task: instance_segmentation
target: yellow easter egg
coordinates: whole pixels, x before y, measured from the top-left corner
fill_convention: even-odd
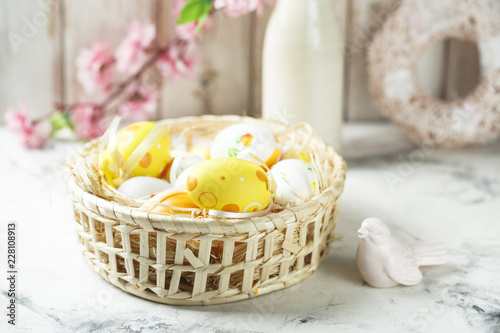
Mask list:
[[[198,145],[191,148],[190,152],[196,154],[205,158],[206,159],[210,159],[210,152],[209,148],[205,145]]]
[[[186,185],[188,191],[188,195],[197,206],[210,210],[245,213],[260,211],[266,209],[270,202],[271,194],[268,188],[268,177],[261,167],[251,162],[237,158],[226,157],[224,158],[214,158],[204,162],[200,163],[194,167],[187,178]]]
[[[110,143],[103,152],[99,155],[99,163],[101,171],[106,181],[115,187],[120,185],[125,179],[119,178],[124,174],[128,178],[140,176],[146,176],[157,177],[161,174],[169,159],[170,147],[170,140],[168,132],[155,141],[145,145],[140,145],[157,126],[155,122],[137,122],[126,127],[117,133],[114,143]],[[137,163],[126,163],[128,162],[134,162],[128,158],[137,158]],[[113,144],[114,152],[113,151],[109,145]],[[126,170],[128,165],[130,170]]]
[[[296,158],[299,160],[301,160],[306,163],[310,163],[311,161],[311,155],[308,153],[303,152]]]

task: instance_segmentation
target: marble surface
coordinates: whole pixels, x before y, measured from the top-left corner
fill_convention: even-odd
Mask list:
[[[56,143],[41,151],[25,151],[10,133],[0,128],[0,268],[1,332],[308,332],[352,331],[358,332],[500,332],[500,143],[469,149],[446,151],[414,146],[398,131],[387,125],[350,125],[345,128],[344,151],[349,168],[337,231],[342,240],[333,243],[329,253],[317,272],[299,284],[287,289],[241,302],[207,307],[178,307],[153,303],[127,294],[107,283],[85,263],[78,250],[73,226],[71,204],[58,171],[69,153],[77,149],[79,143]],[[448,264],[424,268],[424,281],[417,286],[376,289],[363,283],[355,263],[355,251],[358,243],[356,231],[363,219],[374,215],[386,221],[395,234],[410,244],[442,242],[448,250]],[[18,303],[17,324],[14,328],[6,323],[5,309],[7,302],[5,270],[7,221],[16,220],[18,231]]]

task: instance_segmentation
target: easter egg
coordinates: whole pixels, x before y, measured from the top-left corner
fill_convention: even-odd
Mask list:
[[[260,125],[248,123],[239,123],[227,127],[217,134],[211,146],[210,154],[211,158],[226,157],[237,157],[254,162],[250,154],[251,153],[255,155],[269,167],[276,163],[280,156],[280,151],[275,137],[270,130]]]
[[[301,160],[295,159],[285,159],[275,164],[270,170],[270,172],[274,179],[276,184],[276,193],[275,202],[281,205],[285,205],[288,203],[297,204],[304,200],[309,198],[313,195],[319,193],[317,176],[311,166]]]
[[[213,158],[197,165],[192,169],[187,179],[186,185],[189,196],[198,207],[210,210],[245,213],[260,211],[266,209],[270,202],[271,194],[268,188],[268,177],[261,167],[251,162],[237,158],[225,157],[227,158]]]
[[[176,182],[176,180],[182,172],[183,173],[187,169],[197,164],[206,160],[206,159],[196,154],[192,153],[183,153],[173,159],[170,168],[168,175],[167,174],[168,178],[172,184]]]
[[[162,172],[158,178],[160,178],[170,182],[170,170],[175,158],[176,157],[185,153],[185,151],[181,151],[174,149],[171,147],[169,155],[170,159],[169,160],[165,166]]]
[[[211,143],[210,141],[206,141],[201,144],[194,146],[190,149],[190,152],[201,156],[205,158],[206,159],[210,159],[210,149]]]
[[[126,179],[139,176],[145,176],[158,177],[169,160],[170,144],[170,139],[168,133],[160,137],[157,141],[150,144],[141,144],[156,127],[156,123],[152,122],[140,122],[129,125],[117,133],[114,143],[110,142],[104,151],[100,154],[99,159],[100,169],[107,183],[118,187],[125,179],[121,179],[120,171],[124,174]],[[124,166],[130,164],[129,158],[138,159],[134,165],[130,165],[130,170],[125,170]],[[120,159],[115,156],[117,151],[124,162],[120,165]],[[122,170],[118,170],[121,166]]]
[[[308,153],[303,152],[296,158],[300,160],[301,160],[306,163],[310,163],[311,161],[311,155]]]
[[[128,196],[135,198],[140,198],[152,195],[163,191],[172,187],[169,183],[161,179],[151,177],[139,176],[125,180],[118,188],[118,191]]]
[[[173,188],[159,193],[152,198],[151,197],[151,201],[158,202],[172,206],[183,208],[199,208],[193,202],[188,195],[185,190],[177,188]],[[153,213],[162,213],[180,215],[192,215],[189,211],[178,210],[149,203],[143,205],[144,208]]]
[[[196,165],[192,165],[185,170],[176,178],[175,183],[174,183],[176,187],[186,187],[186,185],[187,179],[191,171],[195,166]]]

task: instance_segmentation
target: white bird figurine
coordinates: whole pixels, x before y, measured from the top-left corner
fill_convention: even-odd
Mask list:
[[[421,245],[411,248],[399,239],[392,235],[388,226],[378,218],[368,218],[362,222],[361,228],[358,231],[358,236],[360,240],[357,250],[357,262],[358,268],[364,280],[370,285],[374,287],[391,287],[399,284],[406,285],[417,285],[422,279],[422,274],[418,267],[421,266],[445,264],[446,260],[446,252],[443,246],[439,245]]]

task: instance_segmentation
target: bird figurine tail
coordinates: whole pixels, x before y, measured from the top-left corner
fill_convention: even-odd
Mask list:
[[[423,245],[418,245],[412,248],[413,251],[416,257],[418,267],[419,266],[424,266],[437,265],[444,264],[447,260],[446,256],[446,252],[445,248],[441,245],[437,244],[421,244]]]

